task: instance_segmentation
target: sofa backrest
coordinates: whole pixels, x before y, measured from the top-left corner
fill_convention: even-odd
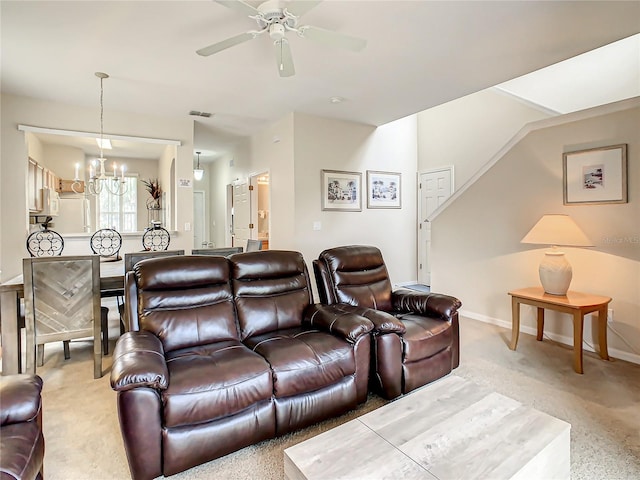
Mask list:
[[[352,245],[328,249],[322,252],[314,263],[314,268],[321,302],[329,304],[341,303],[387,311],[392,311],[391,294],[392,288],[388,273],[381,253],[378,248],[371,246]]]
[[[231,276],[240,330],[240,340],[279,329],[292,328],[300,325],[304,311],[313,301],[307,268],[300,252],[267,250],[233,255],[229,258],[231,265]]]
[[[173,256],[142,260],[133,267],[133,275],[128,275],[127,282],[134,281],[136,286],[138,321],[138,329],[150,331],[160,338],[166,352],[182,348],[206,344],[216,341],[239,339],[239,335],[230,283],[229,264],[226,258],[215,256]]]

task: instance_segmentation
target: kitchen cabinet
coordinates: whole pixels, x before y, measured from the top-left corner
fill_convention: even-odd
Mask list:
[[[45,174],[44,168],[40,165],[36,164],[35,190],[36,206],[36,210],[38,211],[42,210],[42,201],[41,190],[44,185],[44,172]]]
[[[37,196],[39,196],[39,191],[36,191],[36,185],[37,163],[33,159],[29,158],[28,165],[28,189],[27,193],[28,203],[28,207],[30,211],[37,211]]]
[[[41,211],[43,207],[42,202],[42,188],[48,188],[57,192],[60,188],[60,179],[55,173],[39,164],[33,158],[28,158],[28,189],[27,194],[29,212],[37,212]]]

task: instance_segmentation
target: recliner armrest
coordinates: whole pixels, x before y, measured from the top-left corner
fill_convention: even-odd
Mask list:
[[[140,387],[149,387],[158,390],[163,390],[167,389],[169,381],[168,371],[165,359],[163,346],[159,338],[150,332],[144,331],[134,331],[123,334],[118,340],[113,355],[113,364],[111,374],[111,387],[117,391],[125,391]]]
[[[461,306],[461,301],[454,297],[442,294],[417,292],[406,289],[400,289],[392,292],[392,305],[395,312],[402,313],[406,313],[410,312],[422,315],[428,315],[440,317],[449,321]]]
[[[355,343],[361,337],[368,334],[375,328],[371,321],[356,313],[352,309],[344,308],[349,306],[341,304],[327,306],[325,305],[315,304],[309,306],[305,311],[303,322],[309,325],[318,327],[331,333],[339,335],[350,342]]]
[[[3,426],[18,423],[36,420],[40,411],[41,405],[41,393],[43,382],[40,376],[23,374],[4,377],[0,381],[0,396],[1,400],[0,417],[0,425]]]

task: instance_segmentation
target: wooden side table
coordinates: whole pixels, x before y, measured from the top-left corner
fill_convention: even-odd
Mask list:
[[[612,299],[608,297],[583,293],[572,291],[568,291],[566,296],[554,295],[545,293],[542,287],[531,287],[507,292],[512,298],[512,336],[510,350],[516,350],[519,335],[520,321],[520,304],[525,304],[537,307],[537,340],[542,342],[544,325],[544,308],[570,314],[573,318],[574,336],[574,370],[578,373],[583,374],[583,324],[585,315],[594,312],[598,311],[599,352],[601,359],[609,360],[607,348],[607,307]]]

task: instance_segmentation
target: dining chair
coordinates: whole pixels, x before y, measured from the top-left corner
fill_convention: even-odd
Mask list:
[[[36,368],[36,346],[55,341],[65,341],[82,338],[93,337],[94,378],[102,377],[102,359],[101,336],[104,312],[100,304],[100,259],[97,255],[83,256],[66,256],[31,258],[23,259],[25,310],[27,372],[35,374]]]
[[[170,242],[170,233],[164,228],[156,225],[152,228],[148,228],[144,233],[142,239],[142,243],[144,251],[157,251],[168,250]]]
[[[119,252],[122,246],[122,236],[115,229],[105,228],[96,231],[91,237],[90,242],[90,246],[93,253],[100,255],[102,261],[118,261],[122,259],[119,254]]]
[[[26,246],[30,256],[35,258],[42,257],[61,256],[64,248],[64,239],[59,233],[53,230],[49,229],[49,224],[52,220],[52,217],[47,217],[44,223],[42,223],[42,229],[31,233],[27,238],[26,242]],[[44,350],[44,344],[38,345],[38,364],[42,366]],[[65,359],[70,359],[69,341],[63,341],[63,346]],[[19,327],[24,328],[24,315],[19,316]]]
[[[120,261],[122,258],[119,253],[123,243],[121,234],[116,230],[110,228],[98,229],[91,237],[90,242],[90,247],[93,253],[100,255],[100,260],[106,262]],[[121,305],[124,301],[124,290],[120,289],[106,294],[103,293],[102,298],[115,297],[118,311],[122,311]],[[103,355],[109,354],[108,323],[107,320],[103,331]],[[125,324],[121,314],[120,317],[120,334],[125,333]],[[108,317],[108,308],[106,312]]]
[[[247,244],[246,251],[249,252],[258,251],[262,250],[263,243],[262,240],[249,239],[247,240]]]
[[[64,248],[64,240],[58,232],[49,229],[46,227],[41,230],[33,232],[27,237],[26,243],[26,247],[31,257],[39,257],[60,256]]]
[[[184,255],[185,250],[162,250],[160,251],[143,251],[139,252],[125,253],[124,260],[124,268],[125,274],[133,269],[136,263],[146,259],[164,256]]]
[[[191,250],[192,255],[204,255],[223,256],[227,257],[233,254],[239,253],[243,253],[243,247],[225,247],[221,248],[216,248],[194,249]]]

